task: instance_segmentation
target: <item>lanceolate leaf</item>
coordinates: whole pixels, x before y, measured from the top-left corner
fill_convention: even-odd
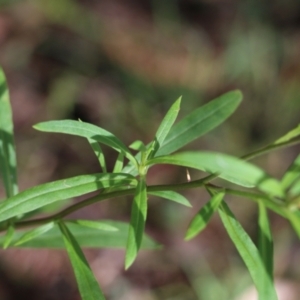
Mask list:
[[[121,153],[119,153],[119,154],[116,161],[114,166],[113,173],[117,173],[122,171],[123,167],[124,159],[124,155]]]
[[[128,223],[113,221],[101,220],[101,223],[104,223],[118,229],[117,231],[106,231],[80,225],[72,222],[68,222],[68,227],[72,232],[81,247],[94,248],[126,248],[126,245],[129,227]],[[56,226],[47,232],[35,237],[35,238],[22,244],[17,246],[20,248],[52,248],[56,249],[64,248],[64,243],[59,229]],[[148,235],[144,234],[141,246],[142,249],[156,249],[160,248],[160,245],[151,239]],[[14,244],[21,236],[30,231],[30,230],[15,231],[11,243]],[[3,246],[6,235],[0,235],[0,246]]]
[[[137,186],[132,206],[131,215],[130,226],[129,230],[126,250],[125,265],[125,269],[128,269],[134,261],[137,255],[140,248],[145,226],[147,211],[147,195],[145,178],[142,177],[139,182]]]
[[[215,211],[216,211],[224,197],[225,193],[216,193],[210,200],[206,205],[204,205],[193,219],[190,224],[185,237],[186,240],[190,240],[198,234],[206,227]]]
[[[299,154],[294,161],[287,171],[284,175],[281,182],[282,188],[286,190],[287,189],[291,187],[294,182],[298,179],[300,179],[300,154]]]
[[[74,271],[80,293],[82,300],[106,300],[101,290],[97,281],[94,276],[92,271],[78,243],[75,238],[67,227],[63,222],[60,222],[59,225],[64,241],[66,249]]]
[[[282,137],[277,140],[276,140],[274,144],[278,144],[286,142],[295,138],[299,136],[300,136],[300,123],[297,127],[290,131]]]
[[[134,177],[128,174],[117,174],[100,173],[96,174],[76,176],[76,177],[56,181],[33,187],[18,194],[8,199],[0,204],[0,222],[10,218],[39,208],[54,202],[78,196],[104,188],[106,188],[118,186],[135,184],[136,180]]]
[[[5,238],[4,236],[3,249],[4,249],[8,248],[11,243],[11,241],[12,241],[15,230],[13,226],[11,225],[10,225],[6,233]]]
[[[161,147],[157,152],[157,155],[164,155],[169,154],[181,148],[196,139],[202,136],[222,123],[233,113],[241,101],[242,99],[242,94],[240,91],[236,90],[227,93],[204,105],[197,109],[174,125],[170,131]]]
[[[161,145],[163,145],[165,139],[174,123],[178,115],[180,109],[181,97],[179,97],[179,98],[171,107],[162,121],[159,127],[155,136],[157,144],[159,149]]]
[[[3,180],[7,198],[11,197],[18,192],[17,177],[17,166],[15,148],[13,132],[13,125],[12,114],[9,97],[9,94],[6,82],[5,76],[2,69],[0,67],[0,174]]]
[[[113,148],[117,151],[122,152],[133,164],[135,166],[137,165],[136,160],[127,147],[115,136],[111,133],[95,125],[79,121],[69,120],[63,120],[59,121],[51,121],[39,123],[34,126],[34,128],[41,131],[62,133],[84,137],[90,139],[92,139],[104,144]]]
[[[103,173],[107,173],[107,171],[105,159],[103,152],[101,147],[97,141],[92,139],[88,139],[88,141],[90,144],[96,156],[103,171]]]
[[[54,227],[54,223],[52,222],[49,223],[33,229],[27,232],[21,236],[18,240],[14,242],[14,246],[16,246],[20,245],[37,237],[45,233]]]
[[[74,223],[85,227],[99,229],[97,230],[112,231],[118,231],[118,228],[106,223],[106,222],[97,221],[85,220],[67,220],[66,222]]]
[[[172,191],[159,191],[155,192],[148,192],[148,194],[163,198],[170,200],[188,207],[191,207],[191,205],[189,201],[182,195],[176,192]]]
[[[173,164],[197,169],[211,173],[218,173],[221,178],[242,186],[249,187],[256,187],[261,190],[274,196],[284,197],[284,193],[279,182],[275,179],[271,177],[258,167],[250,163],[229,155],[212,152],[199,152],[183,152],[168,156],[157,157],[149,161],[149,165],[158,164]]]
[[[267,211],[266,207],[264,206],[262,202],[260,202],[258,206],[259,207],[259,211],[258,230],[259,228],[258,237],[258,249],[261,256],[263,262],[270,278],[273,278],[273,240],[269,222]]]
[[[272,279],[266,270],[264,265],[262,262],[260,254],[258,250],[248,235],[244,230],[240,224],[236,219],[225,202],[223,201],[220,206],[219,211],[220,216],[222,220],[224,226],[232,241],[236,247],[243,260],[247,267],[257,290],[259,296],[259,300],[278,300]]]

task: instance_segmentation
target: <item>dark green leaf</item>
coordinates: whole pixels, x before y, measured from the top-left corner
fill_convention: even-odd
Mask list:
[[[82,300],[105,300],[105,298],[94,275],[78,243],[75,238],[67,227],[63,222],[59,222],[59,227],[63,236],[64,241],[69,258],[71,262],[79,289]]]
[[[118,231],[105,231],[76,224],[70,223],[68,226],[74,235],[81,247],[94,248],[126,248],[127,237],[129,228],[129,224],[115,221],[101,220],[101,223],[104,223],[118,229]],[[19,246],[21,248],[64,248],[64,243],[59,229],[55,226],[55,227],[43,234]],[[156,249],[161,247],[147,235],[144,234],[141,248],[148,249]],[[15,231],[11,244],[15,243],[21,236],[28,232],[28,230],[21,230],[19,231]],[[0,246],[2,247],[5,239],[5,235],[0,235]]]
[[[122,153],[132,162],[134,166],[137,166],[136,160],[127,147],[115,136],[111,133],[97,126],[87,123],[79,121],[69,120],[63,120],[59,121],[51,121],[39,123],[34,126],[35,129],[46,132],[50,132],[63,133],[83,137],[97,141],[111,147],[117,151]]]
[[[206,227],[215,211],[216,211],[224,197],[225,193],[216,193],[210,200],[206,205],[204,205],[193,219],[190,224],[185,237],[186,240],[190,240],[198,234]]]
[[[99,174],[83,175],[39,185],[24,191],[8,199],[0,204],[0,221],[3,221],[15,216],[34,210],[54,202],[78,196],[104,188],[106,188],[124,185],[135,185],[136,180],[133,176],[125,174],[119,174],[97,173]]]
[[[220,206],[219,211],[220,216],[222,220],[224,226],[227,232],[242,258],[247,267],[258,292],[259,300],[278,300],[272,279],[265,268],[264,264],[262,262],[260,254],[258,250],[248,235],[244,230],[233,214],[230,210],[226,203],[223,201]]]
[[[171,155],[154,158],[148,162],[150,165],[155,164],[171,164],[198,169],[210,173],[218,173],[221,178],[242,186],[249,187],[255,187],[271,195],[275,196],[284,197],[284,193],[279,182],[275,179],[271,177],[258,167],[250,163],[229,155],[220,153],[210,152],[202,152],[199,151],[195,152],[184,152]]]
[[[4,73],[0,67],[0,174],[2,177],[6,193],[7,198],[11,197],[18,193],[17,174],[17,166],[15,148],[13,130],[13,123],[11,107],[9,98],[9,94]]]
[[[258,208],[259,206],[259,211],[258,230],[259,228],[258,235],[258,249],[268,274],[270,278],[273,278],[273,240],[269,222],[267,211],[266,207],[260,202]]]
[[[130,226],[129,230],[126,250],[125,265],[125,269],[128,269],[134,261],[137,255],[140,248],[145,226],[147,211],[147,195],[145,178],[143,176],[139,181],[136,190],[132,206],[131,215]]]
[[[182,195],[174,191],[159,191],[155,192],[148,192],[148,194],[163,198],[170,200],[188,207],[192,207],[189,201]]]
[[[226,120],[236,109],[242,99],[242,93],[237,90],[226,93],[203,106],[197,109],[174,125],[170,131],[161,147],[157,152],[157,155],[164,155],[169,154],[179,149],[210,131]]]

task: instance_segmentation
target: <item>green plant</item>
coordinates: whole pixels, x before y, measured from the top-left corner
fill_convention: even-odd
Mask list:
[[[240,158],[221,153],[201,151],[187,152],[175,152],[185,145],[208,132],[220,124],[233,113],[241,101],[242,95],[240,91],[229,92],[197,109],[174,125],[180,108],[181,97],[174,103],[162,121],[152,142],[146,146],[140,141],[136,141],[128,148],[113,134],[99,127],[78,120],[52,121],[37,124],[33,127],[39,131],[62,133],[84,137],[91,146],[102,169],[102,173],[77,176],[39,185],[18,193],[17,176],[17,166],[14,145],[12,115],[4,73],[0,71],[0,169],[6,193],[6,199],[0,203],[0,230],[7,233],[0,237],[0,241],[3,247],[66,247],[77,281],[82,299],[105,299],[82,251],[82,247],[126,247],[125,268],[127,269],[132,265],[141,247],[155,248],[159,245],[143,233],[147,215],[147,195],[151,194],[189,206],[189,201],[177,192],[186,189],[202,187],[211,195],[211,199],[192,220],[186,234],[187,241],[200,233],[206,226],[214,213],[218,212],[226,230],[248,268],[261,300],[277,299],[273,281],[273,245],[267,210],[271,210],[290,221],[296,233],[300,236],[300,216],[297,208],[300,200],[300,155],[291,165],[281,180],[273,178],[260,168],[248,162],[252,158],[283,147],[289,146],[300,142],[300,126],[268,146]],[[97,202],[133,194],[133,200],[130,224],[113,221],[65,220],[70,213]],[[178,184],[147,186],[146,181],[148,168],[158,164],[171,164],[205,171],[208,175],[200,179]],[[259,209],[259,239],[256,246],[252,241],[233,214],[223,198],[228,194],[233,194],[256,202]],[[49,204],[99,190],[97,194],[45,218],[32,219],[39,209]],[[104,144],[116,150],[119,154],[112,173],[107,172],[105,160],[100,144]],[[240,189],[223,187],[210,183],[218,177],[244,189]],[[132,154],[129,148],[138,151],[136,155]],[[33,225],[35,229],[25,230]],[[125,158],[128,162],[124,167]]]

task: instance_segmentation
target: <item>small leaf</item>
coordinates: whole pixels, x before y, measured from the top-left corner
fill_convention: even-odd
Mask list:
[[[69,227],[81,247],[94,248],[115,248],[122,249],[126,248],[126,245],[129,227],[127,223],[115,221],[101,220],[101,223],[104,223],[118,229],[118,231],[105,231],[80,225],[72,222],[67,225]],[[20,248],[44,248],[59,249],[64,248],[64,243],[59,229],[56,226],[47,232],[33,239],[18,246]],[[141,246],[144,249],[157,249],[161,246],[147,235],[144,234]],[[15,231],[12,241],[12,244],[16,242],[19,238],[30,230]],[[6,235],[0,235],[0,245],[2,248]]]
[[[105,159],[102,149],[98,142],[95,140],[88,138],[88,142],[89,142],[98,160],[103,171],[103,173],[107,173],[107,171]]]
[[[148,194],[159,197],[167,199],[183,205],[188,207],[192,207],[192,206],[188,200],[182,195],[174,191],[156,191],[152,192],[148,192]]]
[[[64,241],[67,252],[73,268],[78,286],[82,300],[106,300],[101,290],[97,281],[94,276],[92,271],[78,243],[75,238],[67,227],[63,222],[59,222],[59,227],[63,236]]]
[[[264,263],[266,271],[268,272],[269,277],[273,279],[273,240],[269,222],[267,211],[266,207],[264,206],[262,202],[260,202],[258,206],[259,208],[258,233],[258,249],[262,259],[263,264]]]
[[[190,240],[198,234],[206,227],[215,211],[217,210],[220,204],[223,199],[225,194],[223,193],[216,193],[210,200],[206,205],[204,205],[193,219],[190,224],[185,237],[186,240]]]
[[[2,177],[6,193],[6,197],[8,198],[18,193],[17,174],[17,165],[15,149],[13,130],[13,125],[12,112],[9,98],[9,94],[4,73],[0,67],[0,174]]]
[[[54,222],[51,222],[46,224],[31,230],[26,232],[25,234],[21,236],[18,240],[14,242],[14,246],[18,246],[35,238],[45,233],[54,227]]]
[[[179,97],[176,101],[171,107],[165,116],[160,125],[156,133],[155,137],[158,144],[158,148],[162,145],[163,145],[165,139],[174,123],[178,115],[180,108],[181,98],[183,97]]]
[[[11,224],[8,228],[7,232],[4,239],[3,245],[3,249],[7,249],[11,243],[13,236],[15,232],[15,230],[13,226]]]
[[[290,131],[282,137],[277,140],[276,140],[274,144],[278,144],[282,143],[287,142],[299,136],[300,136],[300,123],[298,126]]]
[[[255,187],[271,195],[275,196],[284,197],[284,193],[279,182],[267,174],[261,169],[250,163],[229,155],[215,152],[202,152],[199,151],[195,152],[184,152],[175,154],[168,156],[157,157],[148,161],[148,165],[159,164],[171,164],[198,169],[210,173],[218,173],[220,178],[221,178],[239,185],[247,187]]]
[[[122,171],[123,167],[124,159],[124,155],[121,153],[119,153],[119,154],[116,161],[114,166],[113,173],[118,173]]]
[[[130,148],[137,151],[146,151],[146,147],[142,141],[138,140],[134,141],[129,147]]]
[[[79,225],[91,228],[94,228],[99,230],[110,231],[118,231],[118,228],[109,224],[108,224],[105,222],[98,221],[84,220],[66,220],[66,222],[74,223]]]
[[[230,210],[226,203],[223,201],[220,206],[219,211],[220,216],[222,220],[224,226],[227,232],[247,267],[251,276],[255,286],[258,292],[259,300],[277,300],[276,291],[272,279],[269,275],[265,268],[264,264],[262,262],[260,254],[258,250],[248,235],[244,230],[233,214]]]
[[[145,226],[147,211],[147,194],[145,178],[142,177],[137,185],[131,212],[130,228],[129,229],[127,242],[125,262],[125,269],[128,269],[134,261],[137,255],[140,248]]]
[[[128,174],[119,174],[97,173],[99,174],[83,175],[39,185],[24,191],[8,199],[0,204],[0,222],[10,218],[39,208],[54,202],[78,196],[104,188],[135,184],[136,180],[134,177]]]
[[[72,135],[79,136],[98,141],[99,142],[111,147],[117,151],[122,153],[132,162],[134,166],[138,166],[136,160],[127,147],[115,136],[111,133],[97,126],[87,123],[79,121],[69,120],[63,120],[59,121],[51,121],[39,123],[33,126],[35,129],[46,132],[50,132],[63,133]]]
[[[286,190],[290,188],[296,180],[300,178],[300,155],[298,155],[294,161],[288,169],[284,175],[281,182],[281,185],[284,190]]]
[[[169,154],[179,149],[210,131],[222,123],[236,110],[242,99],[242,93],[237,90],[226,93],[195,110],[176,124],[172,128],[157,153],[157,155],[164,155]]]

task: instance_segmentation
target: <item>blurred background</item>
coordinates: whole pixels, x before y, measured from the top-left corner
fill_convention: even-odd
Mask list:
[[[222,125],[186,148],[196,150],[213,150],[240,156],[277,139],[300,122],[300,2],[295,0],[205,0],[143,0],[0,0],[0,63],[6,74],[10,91],[15,128],[20,190],[42,183],[83,174],[99,172],[97,161],[85,140],[70,136],[37,132],[31,127],[38,122],[53,119],[80,119],[100,126],[114,133],[127,145],[137,139],[149,143],[168,108],[182,94],[183,100],[179,118],[223,93],[233,89],[241,89],[245,99],[236,113]],[[142,251],[134,265],[126,273],[123,269],[124,251],[106,249],[85,251],[93,271],[109,300],[189,300],[236,299],[255,299],[247,271],[223,228],[217,214],[204,233],[189,242],[184,242],[184,235],[191,218],[210,197],[200,188],[184,193],[194,207],[190,209],[153,197],[149,199],[149,209],[146,232],[165,246],[160,251]],[[0,254],[0,299],[22,299],[73,300],[80,299],[70,264],[64,250],[29,250],[11,249]],[[280,299],[291,300],[298,299],[300,274],[300,243],[287,222],[281,218],[270,213],[275,243],[275,275]],[[131,197],[96,204],[73,214],[71,218],[129,220]],[[299,145],[267,155],[253,161],[279,179],[299,152]],[[253,240],[257,235],[257,210],[254,204],[244,199],[227,198],[229,204]],[[173,183],[185,180],[185,170],[164,165],[149,172],[148,184]],[[113,167],[117,154],[105,148],[109,169]],[[192,171],[192,179],[199,178],[199,173]],[[49,207],[45,214],[59,207]],[[0,199],[5,196],[0,188]]]

